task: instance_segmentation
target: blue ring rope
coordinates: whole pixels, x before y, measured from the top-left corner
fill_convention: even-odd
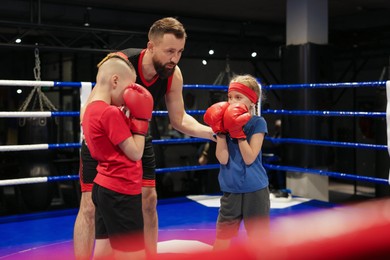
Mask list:
[[[171,139],[160,139],[152,140],[152,143],[155,144],[175,144],[192,143],[206,142],[210,142],[210,140],[209,139],[197,138],[175,138]]]
[[[209,165],[193,166],[178,167],[158,168],[156,169],[156,173],[160,174],[168,172],[172,172],[193,171],[198,171],[210,169],[219,169],[220,165],[218,164],[207,164]],[[47,176],[47,182],[66,181],[75,180],[79,180],[79,175],[75,174],[77,175],[73,175],[53,176]]]
[[[298,167],[286,166],[277,165],[264,163],[264,167],[267,169],[276,170],[289,171],[303,173],[316,174],[331,177],[352,180],[357,181],[368,182],[378,184],[383,184],[390,185],[387,179],[378,178],[365,176],[360,176],[356,175],[330,171],[322,170],[310,169]],[[160,174],[162,173],[171,172],[194,171],[204,170],[211,169],[219,169],[220,164],[207,164],[209,165],[193,166],[176,167],[160,168],[156,169],[156,173]],[[47,176],[47,182],[66,181],[79,179],[79,175],[66,175],[62,176]]]
[[[79,143],[61,143],[56,144],[48,144],[48,148],[49,150],[52,149],[74,148],[80,148],[81,146],[81,144]]]
[[[51,116],[56,117],[79,117],[81,112],[77,111],[72,112],[74,111],[65,112],[53,111],[52,113],[51,111]]]
[[[56,81],[52,82],[54,83],[53,87],[76,87],[81,88],[82,86],[82,82],[65,82]],[[93,87],[96,84],[93,82],[89,82],[87,83],[91,83]]]
[[[212,85],[194,84],[187,84],[182,86],[184,87],[182,88],[187,89],[203,89],[212,90],[210,89],[217,90],[226,91],[228,90],[228,86],[222,85]]]
[[[286,110],[264,109],[266,110],[262,110],[262,114],[273,114],[284,115],[317,116],[335,116],[354,117],[386,117],[386,112],[365,112],[343,111],[322,111],[300,110]]]
[[[302,173],[306,173],[315,174],[332,177],[357,181],[361,181],[379,184],[385,184],[389,185],[389,180],[385,179],[372,177],[355,175],[351,174],[342,173],[323,170],[311,169],[296,167],[290,166],[286,166],[267,164],[263,164],[265,168],[275,170],[290,171]]]
[[[262,114],[269,114],[288,115],[311,116],[324,116],[359,117],[374,117],[372,118],[386,117],[386,112],[365,112],[343,111],[322,111],[300,110],[284,110],[266,109],[262,110]],[[78,117],[81,113],[77,111],[62,112],[54,111],[50,113],[52,117]],[[186,113],[190,115],[203,115],[206,110],[186,110]],[[168,116],[168,111],[159,110],[161,111],[153,111],[152,114],[154,116]]]
[[[192,171],[204,170],[209,169],[219,169],[220,165],[218,164],[212,164],[208,165],[192,166],[182,166],[174,167],[160,168],[156,169],[156,173],[161,174],[161,173],[172,172]]]
[[[261,88],[268,90],[279,89],[286,89],[313,88],[311,89],[318,88],[346,88],[369,87],[386,87],[386,81],[374,81],[370,82],[356,82],[334,83],[321,83],[299,84],[277,84],[265,85]],[[91,83],[93,87],[97,83],[93,82],[72,82],[50,81],[39,81],[43,83],[42,85],[54,87],[74,87],[81,88],[83,83]],[[222,85],[217,85],[195,84],[187,84],[182,86],[185,89],[212,89],[226,91],[229,87]],[[18,82],[23,82],[23,80],[19,80]],[[27,82],[25,86],[28,86]]]
[[[383,145],[369,144],[361,143],[339,142],[335,141],[313,140],[306,139],[290,138],[279,138],[265,137],[265,140],[268,140],[275,144],[286,143],[304,144],[313,145],[326,146],[337,147],[356,148],[360,148],[376,150],[386,150],[387,152],[387,145]]]
[[[285,143],[306,144],[310,145],[329,146],[336,147],[355,148],[359,148],[375,150],[387,150],[387,145],[381,145],[360,143],[338,142],[334,141],[314,140],[305,139],[289,138],[278,138],[266,137],[264,139],[276,144]],[[166,144],[172,144],[195,143],[210,142],[210,140],[201,138],[174,138],[172,139],[160,139],[152,140],[152,143],[161,145]],[[81,143],[59,143],[55,144],[47,144],[48,149],[77,148],[81,147]]]
[[[60,176],[47,176],[47,182],[53,182],[62,181],[66,181],[79,180],[79,175],[64,175]]]
[[[202,115],[204,114],[206,110],[186,110],[186,113],[190,115]],[[168,115],[168,111],[165,111],[162,110],[158,111],[153,111],[152,114],[154,116],[166,116]]]
[[[53,87],[76,87],[81,88],[83,83],[91,83],[93,87],[97,83],[93,82],[66,82],[54,81]]]
[[[360,143],[340,142],[335,141],[313,140],[306,139],[288,138],[278,138],[266,137],[264,139],[276,144],[285,143],[305,144],[310,145],[329,146],[333,147],[356,148],[360,148],[374,150],[387,150],[387,145],[381,145]],[[152,143],[161,145],[166,144],[174,144],[193,143],[210,142],[210,140],[201,138],[174,138],[172,139],[160,139],[152,140]],[[74,148],[80,148],[82,144],[78,143],[63,143],[61,144],[48,144],[48,149]]]
[[[152,143],[161,145],[164,144],[176,144],[191,143],[210,142],[210,140],[201,138],[175,138],[173,139],[160,139],[152,140]],[[48,144],[48,149],[52,149],[75,148],[80,148],[82,144],[78,143],[59,143],[55,144]]]
[[[385,87],[386,85],[386,81],[375,81],[371,82],[357,82],[335,83],[324,83],[302,84],[272,84],[267,86],[263,86],[263,88],[271,90],[274,89],[301,89],[306,88],[304,89],[310,88],[314,89],[315,88],[347,88],[368,87]]]

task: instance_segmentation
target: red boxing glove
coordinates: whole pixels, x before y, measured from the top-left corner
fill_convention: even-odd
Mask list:
[[[152,117],[153,105],[153,98],[150,93],[150,92],[140,85],[134,83],[126,88],[124,92],[123,97],[126,107],[130,110],[130,129],[133,134],[138,134],[145,135],[147,134],[149,122]]]
[[[244,104],[237,103],[229,106],[226,110],[224,116],[224,126],[225,128],[229,133],[232,138],[242,139],[247,137],[243,130],[244,125],[250,120],[251,116],[247,108]]]
[[[218,102],[209,107],[206,111],[204,115],[204,119],[205,123],[209,125],[212,129],[214,133],[221,134],[226,134],[227,132],[224,127],[223,123],[223,119],[225,111],[229,105],[229,103],[227,102]]]

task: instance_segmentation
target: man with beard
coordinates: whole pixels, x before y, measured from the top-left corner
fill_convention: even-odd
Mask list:
[[[183,88],[183,78],[180,69],[177,65],[183,52],[187,36],[183,26],[176,18],[168,17],[156,21],[151,27],[148,34],[148,41],[146,49],[141,50],[129,49],[121,51],[127,55],[130,62],[134,65],[137,75],[136,83],[142,85],[153,95],[155,107],[164,96],[169,116],[170,124],[177,130],[187,135],[213,140],[213,133],[211,128],[200,123],[185,112],[182,92]],[[82,193],[79,212],[76,219],[74,230],[74,250],[76,259],[90,259],[94,242],[94,206],[91,199],[91,191],[96,170],[96,162],[90,155],[84,141],[81,148],[80,169],[80,181]],[[142,160],[143,168],[142,199],[144,226],[145,243],[147,254],[156,254],[158,234],[157,195],[155,184],[155,157],[152,145],[152,138],[149,134],[145,140],[145,147]],[[82,117],[83,108],[80,113]]]

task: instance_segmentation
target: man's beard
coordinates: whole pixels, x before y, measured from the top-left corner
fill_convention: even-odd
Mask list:
[[[163,64],[157,61],[158,60],[153,60],[153,64],[156,71],[159,77],[165,79],[169,77],[174,73],[176,66],[176,64],[175,63],[171,63]],[[174,67],[172,68],[167,68],[166,66],[168,65],[174,65]]]

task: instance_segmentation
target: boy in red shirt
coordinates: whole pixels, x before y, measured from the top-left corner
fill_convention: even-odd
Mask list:
[[[134,83],[136,79],[136,74],[133,66],[122,53],[111,53],[98,64],[98,72],[95,86],[83,116],[82,125],[86,142],[91,152],[92,157],[98,161],[97,172],[92,192],[92,198],[96,208],[95,219],[96,239],[95,243],[94,258],[140,259],[145,257],[143,233],[143,222],[141,197],[142,173],[141,157],[143,153],[148,124],[152,115],[153,99],[149,92],[139,85]],[[118,107],[125,106],[129,116],[125,115],[124,111]]]

